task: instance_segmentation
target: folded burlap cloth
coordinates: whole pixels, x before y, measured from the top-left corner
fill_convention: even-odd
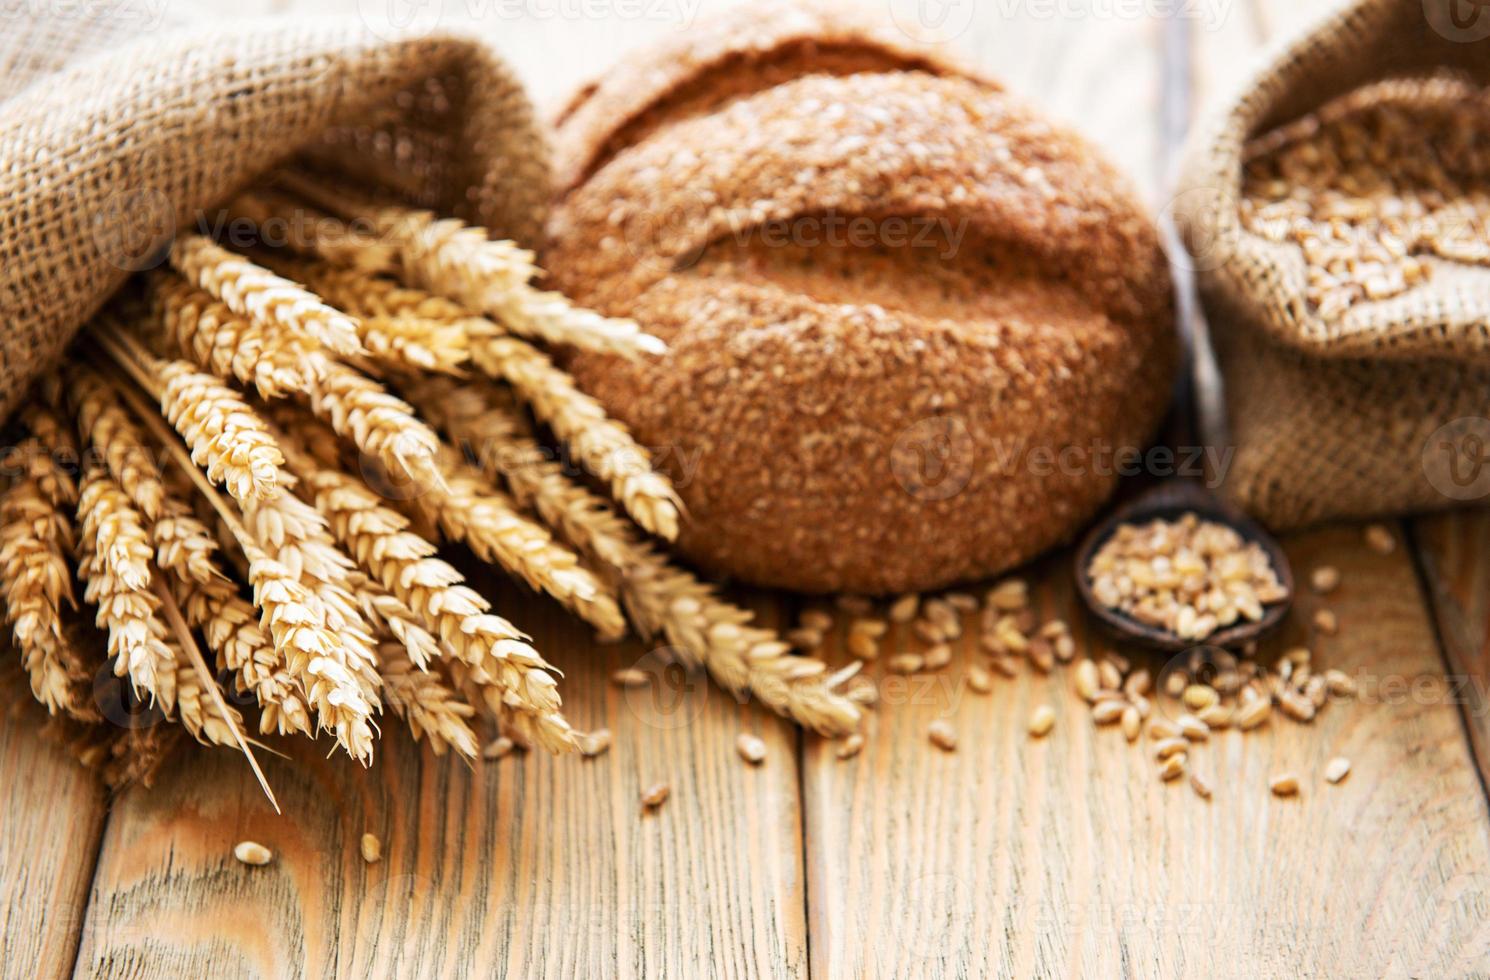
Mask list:
[[[1192,257],[1225,383],[1226,420],[1236,455],[1223,487],[1245,507],[1273,527],[1290,528],[1336,517],[1360,517],[1490,500],[1490,265],[1427,255],[1431,275],[1410,289],[1337,312],[1317,308],[1306,299],[1309,269],[1298,245],[1270,240],[1248,229],[1241,214],[1244,160],[1249,141],[1370,82],[1448,72],[1472,86],[1490,85],[1490,5],[1456,0],[1355,0],[1333,11],[1300,36],[1275,49],[1250,81],[1197,125],[1188,146],[1174,213]],[[1490,127],[1457,135],[1464,146],[1490,147]],[[1421,154],[1448,152],[1423,140]],[[1207,432],[1208,440],[1227,442],[1227,433]]]
[[[357,19],[215,21],[212,25],[150,22],[143,4],[28,4],[0,22],[0,372],[0,419],[9,414],[33,377],[56,361],[72,334],[135,269],[159,262],[162,248],[176,231],[213,219],[209,209],[269,170],[296,156],[370,184],[405,202],[451,213],[527,244],[537,244],[549,191],[549,157],[529,101],[515,76],[479,41],[446,33],[414,36],[371,27]]]

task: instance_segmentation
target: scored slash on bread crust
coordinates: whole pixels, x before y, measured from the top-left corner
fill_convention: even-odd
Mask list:
[[[736,17],[690,48],[711,53],[695,64],[637,59],[615,74],[662,79],[624,112],[607,80],[569,111],[560,130],[561,162],[578,181],[553,215],[548,262],[560,286],[604,313],[635,317],[671,347],[663,358],[627,364],[579,352],[569,359],[574,375],[671,470],[692,516],[679,542],[683,552],[712,572],[805,591],[879,592],[929,589],[1016,565],[1066,538],[1099,507],[1116,482],[1110,466],[1092,456],[1071,466],[1040,466],[1032,454],[1143,445],[1167,402],[1176,356],[1169,277],[1155,228],[1120,175],[1085,141],[984,80],[962,76],[929,55],[820,16],[814,29],[831,38],[836,66],[869,66],[854,74],[785,75],[812,70],[813,59],[775,53],[808,43],[804,30],[768,30]],[[832,241],[851,220],[869,229],[869,241]],[[597,120],[603,104],[611,111],[608,132]]]
[[[620,151],[641,141],[661,126],[713,111],[729,101],[810,74],[844,75],[867,71],[917,70],[937,74],[975,74],[972,68],[954,63],[947,55],[913,44],[896,28],[836,0],[815,0],[810,6],[797,0],[769,0],[731,9],[703,28],[679,32],[640,57],[622,61],[596,80],[581,87],[554,118],[555,190],[562,196],[587,179]]]

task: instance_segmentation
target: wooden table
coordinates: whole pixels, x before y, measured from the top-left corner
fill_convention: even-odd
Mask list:
[[[1343,626],[1338,638],[1310,637],[1302,614],[1272,646],[1309,641],[1322,660],[1359,676],[1364,692],[1307,728],[1280,721],[1255,734],[1221,733],[1194,757],[1216,788],[1212,802],[1155,778],[1153,764],[1112,730],[1096,730],[1069,691],[1070,672],[1010,680],[983,697],[961,685],[961,662],[927,682],[888,687],[860,757],[840,762],[829,745],[693,677],[658,698],[628,695],[606,682],[612,669],[651,660],[638,644],[599,648],[549,605],[491,583],[564,674],[563,696],[577,726],[612,728],[616,746],[600,760],[519,756],[473,768],[431,757],[394,729],[369,773],[308,743],[265,765],[285,812],[276,817],[237,754],[192,749],[171,765],[156,788],[108,801],[93,779],[38,736],[34,712],[10,713],[0,725],[0,975],[7,977],[650,977],[1458,977],[1490,975],[1490,825],[1483,774],[1490,742],[1485,681],[1490,645],[1490,516],[1482,510],[1393,524],[1402,546],[1386,557],[1365,547],[1359,527],[1327,527],[1286,542],[1298,570],[1334,563],[1345,582],[1328,600]],[[1138,15],[1122,3],[983,2],[956,46],[1104,144],[1162,210],[1176,149],[1201,104],[1239,80],[1258,45],[1311,15],[1279,0],[1201,0],[1182,17]],[[723,0],[658,3],[666,18],[567,19],[559,0],[530,3],[516,20],[497,14],[511,7],[449,2],[446,21],[472,20],[525,74],[546,102],[629,47],[672,29],[685,9],[707,17]],[[1074,608],[1068,554],[1054,554],[1028,570],[1043,614],[1070,617],[1084,650],[1097,647]],[[262,870],[238,865],[230,850],[243,837],[265,842],[278,856]],[[764,767],[745,767],[733,748],[740,731],[759,733],[771,753]],[[639,814],[638,792],[657,780],[671,784],[672,800],[654,817]],[[1051,737],[1031,742],[1024,720],[1042,702],[1060,714]],[[926,727],[947,717],[962,737],[955,755],[929,746]],[[1300,799],[1273,799],[1267,779],[1286,769],[1304,777]],[[796,612],[791,597],[753,596],[763,616],[780,622]],[[1351,757],[1355,772],[1339,787],[1321,781],[1326,759]],[[356,852],[364,830],[384,840],[384,860],[369,867]],[[1304,614],[1324,600],[1303,596]]]

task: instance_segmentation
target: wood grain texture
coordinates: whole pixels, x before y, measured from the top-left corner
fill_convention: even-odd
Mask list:
[[[616,743],[607,755],[591,760],[525,754],[470,769],[415,748],[389,717],[373,770],[362,772],[342,757],[321,758],[328,746],[295,745],[290,761],[269,760],[265,767],[286,814],[277,818],[232,753],[197,751],[164,774],[153,792],[126,795],[109,821],[93,890],[77,976],[350,977],[793,977],[805,975],[805,926],[795,733],[785,723],[727,697],[701,677],[681,674],[635,644],[601,648],[549,603],[524,597],[506,605],[563,672],[567,714],[579,728],[610,727]],[[749,730],[766,740],[771,755],[759,769],[744,765],[733,746],[737,733]],[[241,839],[257,839],[277,854],[268,868],[242,867],[230,852]],[[623,692],[607,680],[612,669],[635,664],[656,676],[653,688]],[[671,785],[671,798],[657,814],[642,815],[639,795],[656,781]],[[367,867],[357,851],[364,830],[383,840],[384,860]]]
[[[1343,624],[1338,638],[1308,637],[1307,615],[1318,598],[1301,597],[1302,611],[1262,653],[1312,641],[1320,662],[1347,670],[1362,683],[1361,699],[1331,705],[1307,728],[1277,717],[1259,732],[1219,732],[1191,758],[1214,787],[1214,800],[1204,802],[1183,782],[1161,784],[1147,742],[1136,749],[1115,728],[1097,729],[1070,688],[1070,670],[1006,681],[989,697],[970,692],[957,669],[888,687],[863,755],[840,763],[827,743],[810,745],[803,766],[814,977],[1108,976],[1112,977],[1473,976],[1489,961],[1490,825],[1455,707],[1445,690],[1433,634],[1406,554],[1385,558],[1367,551],[1356,528],[1314,533],[1289,542],[1290,559],[1302,570],[1327,560],[1344,570],[1345,582],[1329,602]],[[1040,612],[1071,619],[1083,649],[1102,649],[1076,618],[1069,568],[1057,557],[1039,567]],[[1037,705],[1050,704],[1059,716],[1053,734],[1038,742],[1026,735],[1026,719]],[[930,746],[926,726],[941,717],[954,723],[962,743],[954,755]],[[1285,801],[1269,795],[1270,776],[1295,772],[1304,784],[1300,798]],[[1322,770],[1335,754],[1351,758],[1355,771],[1339,787],[1324,784]],[[1136,661],[1159,670],[1163,662],[1127,648]],[[1177,702],[1160,698],[1158,711],[1173,717]]]
[[[1289,543],[1298,571],[1328,560],[1346,573],[1330,603],[1344,623],[1340,638],[1317,644],[1322,661],[1357,674],[1368,692],[1358,702],[1333,705],[1308,729],[1278,719],[1260,733],[1226,733],[1194,755],[1216,790],[1211,804],[1157,779],[1152,762],[1113,730],[1094,730],[1065,673],[1007,681],[988,697],[967,690],[959,665],[929,678],[884,679],[863,755],[840,763],[833,745],[797,732],[629,645],[601,649],[549,604],[503,592],[507,610],[566,673],[561,689],[576,725],[611,727],[617,743],[601,760],[516,757],[470,769],[412,746],[392,717],[374,769],[366,774],[320,744],[265,763],[286,815],[275,817],[240,760],[226,752],[190,751],[149,791],[128,794],[109,820],[85,918],[82,891],[93,851],[55,839],[94,840],[102,831],[102,798],[73,764],[0,728],[0,773],[26,772],[27,780],[0,779],[0,887],[6,896],[0,976],[14,970],[13,935],[54,976],[77,954],[77,977],[666,977],[1305,976],[1479,977],[1490,958],[1490,820],[1407,548],[1385,558],[1362,548],[1358,529],[1342,527]],[[1161,209],[1169,147],[1158,128],[1161,22],[1076,7],[984,3],[951,43],[986,69],[1098,140]],[[547,0],[519,20],[498,13],[499,4],[438,3],[444,26],[471,28],[493,40],[547,105],[630,49],[741,0],[641,4],[659,17],[573,18]],[[1451,516],[1415,524],[1442,634],[1484,677],[1489,525]],[[1244,74],[1255,43],[1294,14],[1257,2],[1223,4],[1215,26],[1190,24],[1195,107]],[[1035,568],[1041,613],[1071,617],[1084,649],[1097,647],[1075,616],[1068,557],[1056,555]],[[638,663],[658,678],[655,688],[627,694],[606,683],[610,670]],[[278,854],[269,868],[244,868],[229,853],[242,838],[260,839]],[[771,755],[760,770],[741,764],[732,743],[742,729],[764,737]],[[258,9],[358,12],[358,1],[262,0]],[[1024,734],[1029,711],[1045,702],[1059,712],[1056,731],[1039,743]],[[950,756],[929,745],[925,727],[942,716],[955,723],[962,745]],[[1266,779],[1287,768],[1304,780],[1300,800],[1272,799]],[[640,791],[663,780],[673,795],[658,815],[640,815]],[[1347,754],[1356,769],[1338,788],[1320,781],[1326,759]],[[382,863],[363,865],[356,841],[368,829],[384,841]],[[1264,653],[1308,638],[1300,617]],[[51,873],[29,859],[33,845],[56,851]]]
[[[1490,783],[1490,510],[1455,511],[1416,519],[1411,522],[1412,539],[1436,621],[1450,677],[1460,691],[1461,706],[1482,775]]]
[[[24,703],[0,715],[0,951],[0,978],[11,980],[60,977],[70,974],[82,927],[82,913],[106,815],[105,791],[94,774],[85,770],[59,746],[40,735],[46,714],[39,706]]]

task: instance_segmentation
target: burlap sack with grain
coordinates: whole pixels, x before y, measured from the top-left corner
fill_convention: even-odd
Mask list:
[[[1248,231],[1239,215],[1245,143],[1369,82],[1448,69],[1484,86],[1490,79],[1490,5],[1451,0],[1357,0],[1328,16],[1303,36],[1278,49],[1238,95],[1211,113],[1196,130],[1189,144],[1174,212],[1194,263],[1224,381],[1226,430],[1206,435],[1237,450],[1224,486],[1243,506],[1274,527],[1289,528],[1326,520],[1430,509],[1490,498],[1490,268],[1432,258],[1428,280],[1391,299],[1356,302],[1341,316],[1323,317],[1304,297],[1307,269],[1299,247],[1271,242]]]
[[[135,269],[157,262],[172,233],[213,217],[210,209],[261,174],[298,154],[405,202],[456,214],[526,243],[536,243],[549,194],[549,156],[529,102],[516,78],[481,42],[447,34],[410,36],[352,19],[217,21],[208,27],[152,20],[160,4],[98,4],[16,5],[0,12],[0,269],[0,419],[9,414],[33,377],[56,361],[71,335]]]

